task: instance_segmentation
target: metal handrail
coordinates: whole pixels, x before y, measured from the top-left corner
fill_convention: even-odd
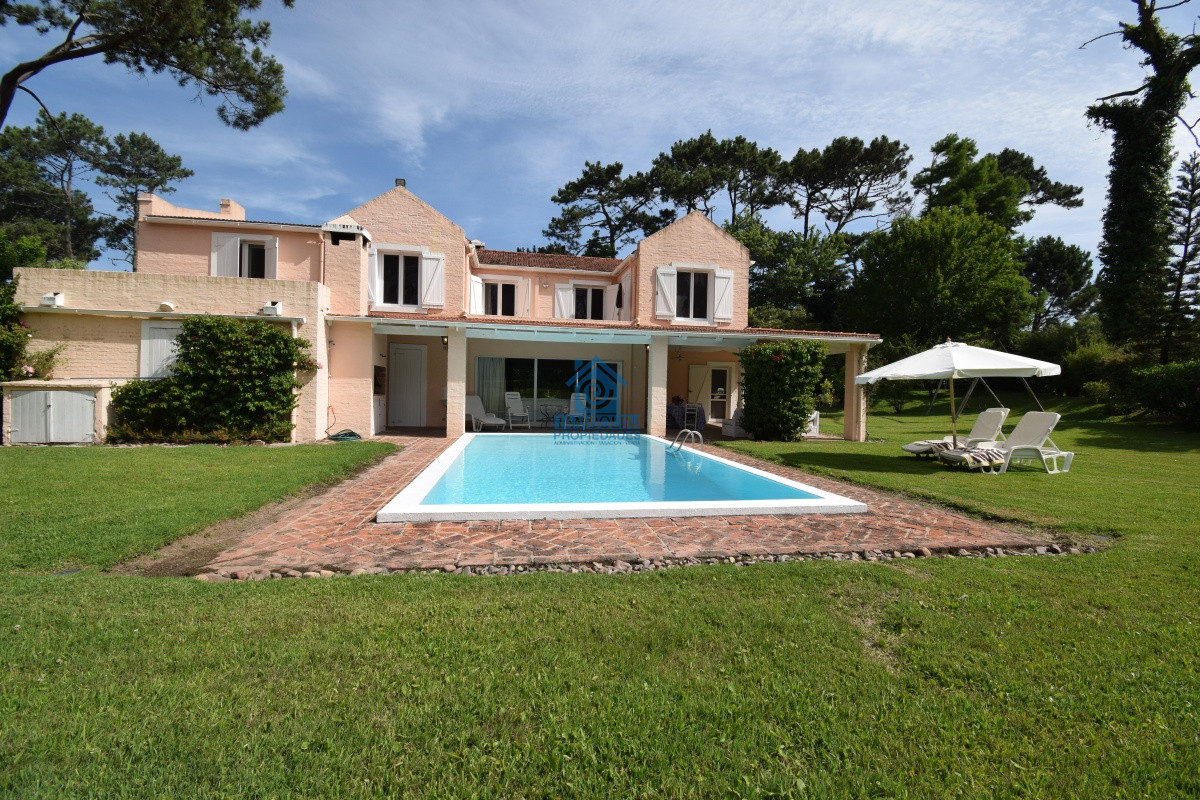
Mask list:
[[[704,447],[703,436],[699,431],[685,428],[679,431],[672,444],[668,447],[668,451],[680,451],[685,444],[692,443],[698,441],[700,449]]]

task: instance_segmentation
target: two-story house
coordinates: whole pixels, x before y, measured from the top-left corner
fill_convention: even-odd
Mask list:
[[[310,443],[347,427],[367,436],[393,428],[439,428],[453,438],[465,431],[466,397],[478,394],[488,411],[504,416],[504,391],[520,392],[535,426],[551,424],[572,393],[588,391],[589,377],[578,365],[616,377],[615,408],[650,434],[663,435],[680,404],[699,404],[709,425],[730,420],[739,402],[738,350],[769,337],[823,341],[831,354],[845,354],[845,438],[865,439],[865,411],[861,387],[854,385],[877,335],[756,329],[747,326],[749,252],[701,213],[692,213],[642,240],[627,257],[612,259],[491,250],[398,183],[397,187],[322,225],[248,221],[243,207],[224,199],[216,213],[177,207],[151,194],[139,198],[136,273],[19,269],[18,299],[35,334],[34,348],[65,344],[52,381],[5,383],[4,442],[102,440],[111,387],[132,379],[167,375],[180,322],[189,315],[208,314],[269,319],[307,340],[322,368],[305,380],[295,415],[294,441]]]

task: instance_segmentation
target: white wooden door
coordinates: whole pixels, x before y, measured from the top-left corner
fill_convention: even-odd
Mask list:
[[[422,345],[391,344],[389,351],[388,384],[388,427],[422,427],[426,425],[426,348]]]
[[[13,391],[12,396],[13,419],[11,431],[13,443],[90,443],[94,441],[95,394],[90,391],[72,390],[40,391]]]

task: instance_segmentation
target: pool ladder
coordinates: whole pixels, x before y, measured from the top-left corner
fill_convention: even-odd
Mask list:
[[[668,447],[668,451],[672,451],[676,452],[681,451],[684,445],[690,443],[698,442],[701,449],[704,445],[702,434],[698,431],[690,429],[684,429],[679,431],[672,444]]]

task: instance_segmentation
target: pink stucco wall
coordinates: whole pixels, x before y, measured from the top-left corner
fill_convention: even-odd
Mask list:
[[[277,278],[281,280],[306,281],[319,281],[322,250],[321,236],[313,231],[300,231],[247,225],[235,228],[154,221],[140,223],[138,249],[138,272],[155,274],[209,276],[213,233],[233,233],[249,235],[275,236],[278,240]]]
[[[431,252],[445,254],[444,273],[445,282],[444,305],[441,310],[431,309],[428,314],[437,317],[458,317],[465,309],[468,244],[464,230],[403,187],[397,187],[348,212],[355,220],[369,231],[374,243],[421,246],[428,247]],[[326,272],[328,281],[350,281],[334,275],[328,267]],[[366,266],[364,261],[360,280],[365,286]]]
[[[637,301],[635,318],[640,325],[670,327],[672,321],[655,317],[655,268],[677,262],[715,265],[733,271],[733,318],[731,322],[714,324],[714,329],[739,329],[747,327],[748,298],[749,252],[743,245],[698,211],[692,213],[639,242],[636,255]]]

